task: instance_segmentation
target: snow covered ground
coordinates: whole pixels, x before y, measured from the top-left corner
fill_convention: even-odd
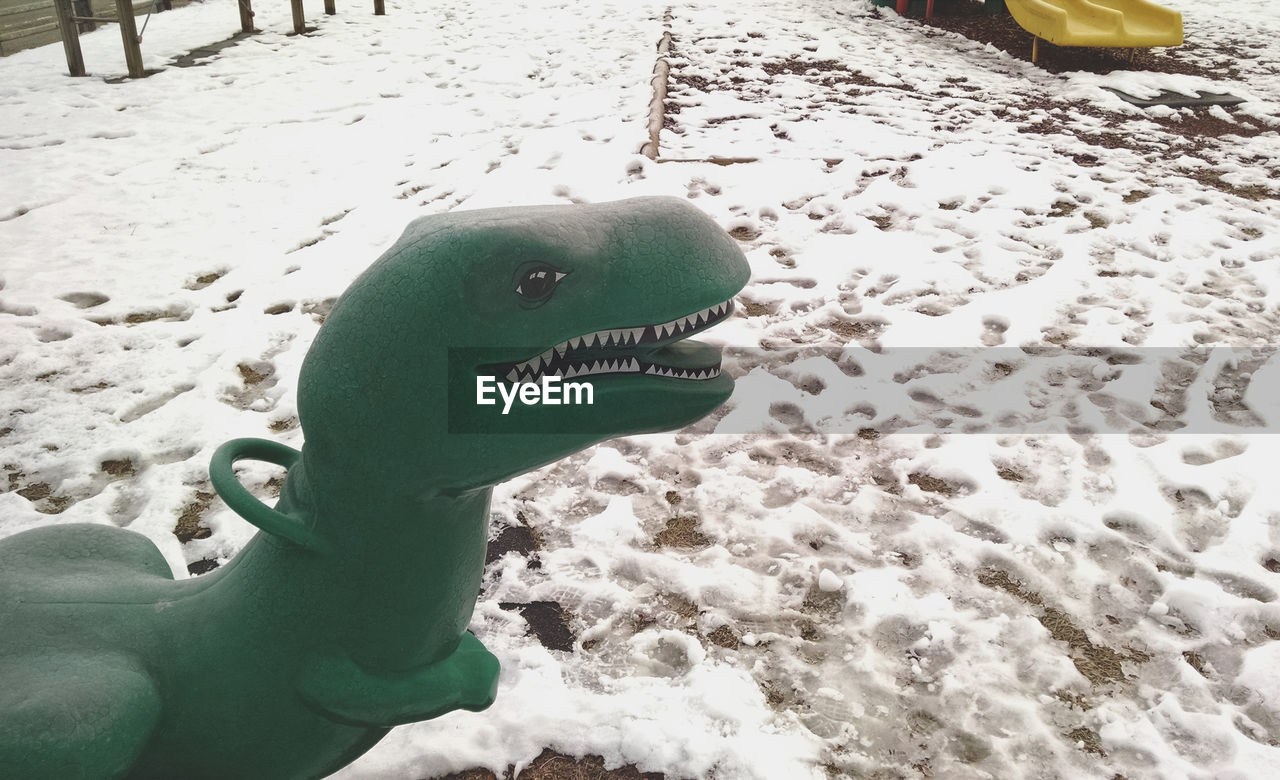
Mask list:
[[[189,69],[169,60],[239,29],[233,7],[209,2],[153,17],[142,45],[150,78],[109,84],[126,69],[114,29],[82,37],[90,79],[68,79],[59,45],[0,59],[0,491],[0,536],[61,521],[112,523],[150,535],[180,573],[226,561],[253,530],[208,493],[211,450],[233,436],[267,436],[300,447],[293,388],[299,364],[331,300],[417,216],[457,208],[685,195],[740,239],[754,270],[736,318],[714,330],[740,386],[724,410],[681,433],[615,440],[497,488],[493,531],[528,525],[539,549],[492,563],[472,628],[504,663],[497,705],[395,730],[341,778],[424,778],[472,767],[524,766],[545,747],[686,778],[962,777],[1023,778],[1267,778],[1280,766],[1280,461],[1280,274],[1279,138],[1280,78],[1280,5],[1178,0],[1189,44],[1177,56],[1216,75],[1048,73],[1010,55],[854,0],[700,0],[684,3],[536,0],[489,5],[443,0],[372,16],[365,4],[341,3],[338,17],[309,7],[314,35],[291,38],[287,3],[256,3],[258,34]],[[1131,108],[1103,86],[1149,96],[1163,89],[1235,93],[1247,103],[1201,113],[1241,132],[1210,135],[1179,129],[1192,112]],[[642,158],[655,44],[666,28],[675,37],[669,123],[661,163]],[[572,651],[546,649],[511,603],[557,602],[576,640]]]

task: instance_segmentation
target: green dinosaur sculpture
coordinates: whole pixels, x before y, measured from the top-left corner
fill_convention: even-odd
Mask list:
[[[421,218],[345,292],[316,337],[301,370],[298,392],[304,451],[258,439],[233,440],[217,450],[210,465],[213,485],[231,508],[262,529],[231,562],[206,576],[175,581],[159,550],[139,534],[104,525],[60,525],[20,533],[0,541],[0,777],[39,778],[305,778],[333,773],[372,747],[393,726],[491,704],[497,688],[498,662],[466,629],[481,585],[491,485],[613,436],[677,428],[706,415],[730,396],[733,380],[719,371],[719,350],[682,339],[727,317],[749,271],[737,245],[707,217],[678,199],[646,198],[597,205],[496,209]],[[506,390],[551,376],[591,384],[591,404],[520,405],[477,404],[477,387],[491,372]],[[289,469],[281,497],[274,509],[259,502],[234,478],[234,461],[261,459]]]

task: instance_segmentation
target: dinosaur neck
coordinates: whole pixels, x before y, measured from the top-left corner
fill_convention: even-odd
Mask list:
[[[457,496],[413,493],[411,486],[386,484],[379,476],[321,469],[307,463],[306,457],[290,470],[277,509],[309,526],[330,550],[315,554],[261,532],[240,557],[253,575],[237,579],[261,590],[268,582],[279,598],[304,600],[310,607],[300,612],[301,631],[327,633],[323,639],[337,642],[357,662],[369,669],[402,670],[435,661],[451,652],[468,625],[481,584],[487,537],[489,487]]]

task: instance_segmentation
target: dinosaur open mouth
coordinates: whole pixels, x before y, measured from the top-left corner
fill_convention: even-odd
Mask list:
[[[535,382],[546,376],[557,376],[565,380],[591,376],[638,374],[704,382],[721,374],[719,349],[697,342],[677,343],[728,318],[735,310],[731,299],[664,323],[601,330],[568,339],[527,360],[485,366],[485,370],[511,383]]]

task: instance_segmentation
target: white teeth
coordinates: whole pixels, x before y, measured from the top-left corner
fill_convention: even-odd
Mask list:
[[[608,329],[569,338],[537,356],[515,366],[507,377],[513,381],[511,374],[536,376],[542,371],[551,371],[550,363],[557,357],[563,358],[568,351],[596,347],[617,347],[637,345],[643,342],[646,334],[652,329],[651,340],[658,341],[678,337],[727,313],[733,301],[724,301],[697,312],[664,323],[634,328]],[[559,375],[567,377],[607,371],[641,371],[638,361],[623,358],[612,362],[599,361],[589,364],[579,364],[576,369],[559,369]],[[643,373],[673,377],[709,377],[718,375],[718,370],[697,374],[693,371],[658,369],[650,365]]]

